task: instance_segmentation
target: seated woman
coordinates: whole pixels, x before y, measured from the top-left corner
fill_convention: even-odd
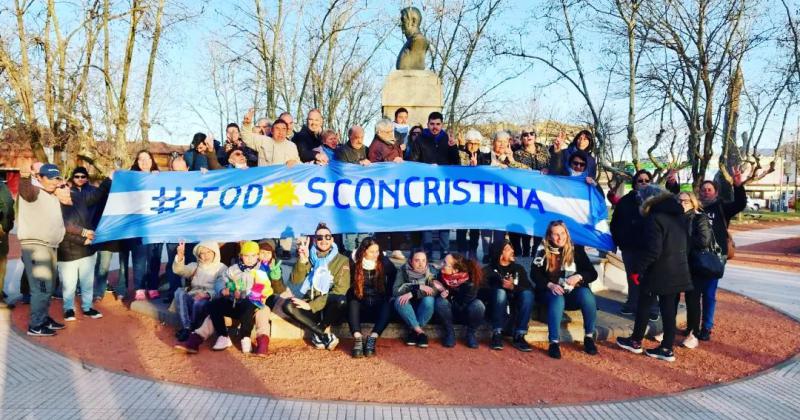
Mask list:
[[[382,255],[376,239],[370,237],[363,240],[354,254],[354,264],[351,270],[352,276],[352,286],[348,292],[348,320],[350,331],[354,338],[354,346],[352,350],[352,356],[358,358],[363,356],[370,357],[375,354],[377,340],[388,324],[391,311],[391,283],[396,274],[396,269],[392,263]],[[365,342],[361,332],[361,317],[370,318],[374,323],[374,327]]]
[[[222,289],[222,278],[227,268],[225,264],[221,264],[218,243],[211,241],[202,242],[193,248],[193,253],[198,262],[185,263],[186,259],[185,255],[186,243],[182,241],[176,246],[176,253],[172,267],[172,271],[178,276],[187,280],[187,288],[180,287],[175,290],[175,305],[181,321],[181,328],[176,335],[179,341],[187,341],[192,329],[197,328],[207,315],[206,306],[212,299],[216,297],[217,291]]]
[[[416,345],[421,348],[428,348],[428,338],[423,329],[433,316],[435,295],[439,292],[434,287],[435,275],[428,264],[426,252],[420,248],[412,252],[410,261],[398,270],[393,289],[394,301],[394,307],[399,315],[410,329],[405,343],[410,346]]]
[[[439,294],[435,302],[435,312],[441,320],[444,328],[444,334],[442,342],[445,347],[454,347],[456,340],[453,324],[455,317],[465,321],[467,326],[466,341],[467,346],[474,349],[479,347],[476,332],[484,318],[485,308],[484,303],[477,298],[477,292],[481,285],[482,277],[482,272],[477,262],[472,260],[468,260],[460,254],[447,254],[439,278],[433,283]]]
[[[495,350],[503,350],[502,329],[508,322],[508,318],[513,314],[513,336],[512,345],[519,350],[525,352],[530,352],[531,348],[524,338],[528,331],[528,325],[534,305],[534,299],[533,286],[524,268],[515,262],[515,252],[511,242],[505,241],[495,247],[490,264],[484,268],[484,277],[488,288],[480,291],[486,294],[485,298],[491,311],[490,316],[492,332],[490,347]]]
[[[223,276],[222,287],[218,292],[218,296],[208,304],[208,316],[202,325],[191,334],[185,343],[177,344],[175,348],[190,353],[197,353],[200,344],[214,332],[218,337],[213,347],[216,351],[224,350],[232,346],[224,319],[226,316],[241,322],[239,331],[243,353],[248,354],[252,351],[251,335],[254,323],[254,316],[260,302],[272,295],[272,290],[267,273],[261,270],[259,262],[259,247],[257,243],[251,241],[243,242],[240,248],[240,256],[236,263],[228,268]],[[214,327],[209,329],[209,323]]]
[[[582,246],[574,245],[563,221],[557,220],[548,225],[544,239],[537,249],[531,268],[531,277],[534,281],[538,292],[548,306],[547,316],[549,345],[548,354],[551,358],[560,359],[559,333],[564,310],[581,310],[583,317],[585,335],[584,340],[584,351],[592,356],[598,353],[593,337],[597,311],[595,298],[588,285],[597,278],[597,273]]]
[[[345,310],[347,291],[350,287],[350,272],[349,259],[338,253],[338,246],[334,243],[332,233],[325,223],[319,223],[315,231],[314,243],[309,250],[307,241],[298,244],[298,259],[289,279],[293,284],[302,284],[300,292],[304,294],[303,298],[292,298],[286,301],[283,308],[284,312],[312,333],[311,341],[317,349],[334,350],[340,340],[332,333],[325,333],[325,329],[340,320]]]

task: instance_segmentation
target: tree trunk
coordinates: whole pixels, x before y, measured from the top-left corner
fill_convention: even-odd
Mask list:
[[[158,7],[156,12],[155,25],[153,32],[153,36],[147,70],[146,79],[143,95],[140,123],[142,141],[146,146],[149,142],[149,129],[151,125],[149,115],[149,108],[155,62],[159,45],[162,27],[161,23],[165,2],[165,0],[159,0]]]

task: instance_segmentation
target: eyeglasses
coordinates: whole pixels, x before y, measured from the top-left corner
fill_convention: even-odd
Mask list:
[[[649,184],[651,181],[649,179],[639,178],[641,179],[637,179],[636,182],[638,184]]]
[[[88,178],[84,175],[74,175],[73,178],[76,179],[85,179]]]
[[[586,163],[581,161],[572,161],[571,164],[571,166],[579,168],[583,168],[586,167]]]
[[[333,235],[327,234],[324,235],[315,235],[315,239],[318,241],[327,240],[331,240]]]

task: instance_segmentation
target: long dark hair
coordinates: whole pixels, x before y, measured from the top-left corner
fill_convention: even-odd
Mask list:
[[[592,133],[588,130],[580,130],[575,136],[572,141],[571,145],[575,147],[575,149],[582,150],[578,148],[578,140],[582,134],[586,136],[589,142],[589,144],[584,152],[592,153],[594,146],[594,137]]]
[[[357,299],[362,299],[364,295],[364,286],[365,276],[362,264],[367,249],[373,245],[378,245],[380,251],[380,246],[374,238],[369,237],[362,240],[355,254],[354,280],[353,284],[354,290],[354,294]],[[384,274],[382,260],[380,252],[376,261],[375,274],[372,279],[372,286],[376,288],[380,294],[385,294],[385,283],[383,278]]]
[[[483,275],[480,265],[476,260],[468,259],[463,255],[458,253],[452,253],[451,255],[454,260],[452,268],[460,272],[464,272],[468,274],[474,288],[478,288],[482,285]]]
[[[152,153],[147,150],[143,149],[136,153],[136,157],[131,168],[132,171],[140,171],[147,172],[158,171],[158,167]],[[143,153],[147,154],[151,160],[151,168],[140,168],[138,162],[138,157]]]

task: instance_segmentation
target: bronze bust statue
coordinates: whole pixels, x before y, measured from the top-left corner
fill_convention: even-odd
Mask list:
[[[396,70],[425,70],[425,57],[429,45],[428,41],[420,31],[420,28],[422,16],[420,10],[415,7],[408,7],[401,10],[401,26],[404,34],[407,40],[399,54],[396,65]]]

